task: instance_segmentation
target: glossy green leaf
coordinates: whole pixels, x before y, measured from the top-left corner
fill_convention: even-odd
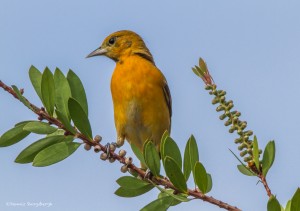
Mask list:
[[[161,192],[166,194],[172,197],[176,200],[182,202],[187,202],[191,200],[191,199],[186,198],[189,196],[187,194],[181,193],[173,194],[174,190],[172,189],[166,189],[162,188],[154,183],[152,183],[155,187],[159,189]]]
[[[260,166],[259,155],[259,151],[257,138],[258,137],[254,136],[253,145],[253,156],[254,162],[256,166],[256,167],[260,172]]]
[[[25,126],[27,123],[35,121],[36,120],[29,120],[25,121],[22,121],[18,123],[15,124],[15,127],[21,125]]]
[[[36,121],[33,121],[28,123],[24,126],[23,130],[25,130],[33,133],[40,134],[49,134],[54,133],[57,129],[57,128],[50,126],[48,123]]]
[[[173,192],[175,191],[172,189],[164,189],[168,192],[170,193],[168,194],[164,192],[160,192],[158,196],[158,198],[169,197],[173,198],[173,200],[171,204],[171,206],[173,206],[177,205],[181,203],[181,201],[180,201],[169,195],[169,194],[173,194],[174,196]],[[181,194],[176,194],[179,195]]]
[[[59,110],[61,114],[63,114],[70,122],[70,116],[68,108],[68,101],[71,96],[71,92],[70,87],[68,81],[60,69],[56,68],[54,75],[55,91],[55,100],[57,109]]]
[[[297,189],[291,200],[291,202],[290,211],[300,211],[300,188],[297,188]]]
[[[163,144],[164,144],[163,149],[163,153],[160,155],[164,156],[162,158],[163,162],[167,156],[171,157],[177,164],[180,169],[182,168],[182,161],[181,154],[179,148],[176,143],[172,138],[168,136],[165,140]]]
[[[275,143],[274,141],[270,141],[266,146],[264,151],[262,163],[262,172],[264,176],[266,176],[269,170],[273,164],[275,157]]]
[[[193,172],[193,176],[194,174],[194,169],[195,171],[194,167],[197,161],[199,161],[199,157],[198,148],[195,137],[192,134],[188,142],[189,146],[190,163],[192,172]]]
[[[286,203],[285,211],[291,211],[291,200],[288,200],[287,205]]]
[[[268,201],[267,208],[268,211],[281,211],[281,207],[277,199],[272,194]]]
[[[83,109],[87,116],[88,116],[88,105],[85,91],[82,83],[79,77],[71,70],[70,69],[67,75],[67,79],[69,83],[72,95],[72,98],[76,99],[79,103]]]
[[[74,128],[71,124],[70,122],[64,114],[63,114],[58,110],[56,110],[56,113],[57,117],[61,122],[67,130],[73,134],[76,134],[76,130]]]
[[[164,153],[164,147],[166,139],[169,137],[169,132],[166,130],[163,134],[161,139],[160,146],[160,155],[162,159],[162,161],[164,161],[164,157],[165,157],[163,153]]]
[[[115,192],[115,194],[121,197],[135,197],[143,194],[149,191],[155,187],[151,184],[146,185],[148,186],[144,186],[140,188],[136,189],[128,189],[123,187],[119,187]]]
[[[187,191],[187,186],[185,178],[178,165],[176,161],[172,158],[168,156],[166,156],[164,161],[165,165],[165,170],[168,177],[175,187],[181,192],[186,193]]]
[[[29,70],[29,76],[32,84],[37,94],[41,100],[42,101],[43,101],[42,97],[41,88],[42,74],[38,69],[33,66],[31,66]]]
[[[194,178],[195,182],[203,194],[207,193],[208,181],[207,174],[205,169],[203,165],[198,161],[197,161],[194,167]]]
[[[16,163],[29,163],[33,161],[35,156],[42,150],[52,145],[62,141],[66,138],[65,137],[64,135],[53,135],[55,136],[51,136],[44,138],[43,138],[33,143],[26,148],[19,154],[15,160]]]
[[[213,184],[211,175],[208,173],[207,174],[207,189],[206,193],[210,192],[212,188]]]
[[[49,69],[47,68],[43,71],[41,83],[41,88],[42,100],[45,107],[50,116],[53,116],[55,103],[55,88],[53,75]]]
[[[152,141],[147,141],[144,147],[144,159],[148,168],[150,169],[151,173],[155,176],[159,176],[160,172],[160,158],[155,146]]]
[[[134,144],[132,142],[131,146],[132,150],[136,156],[145,167],[146,165],[146,161],[145,163],[144,157],[142,153],[138,147]]]
[[[31,106],[30,105],[30,104],[24,97],[21,93],[19,89],[14,85],[12,85],[13,90],[14,90],[18,97],[21,102],[27,107],[32,110],[33,110]]]
[[[168,196],[160,198],[159,198],[155,200],[148,204],[139,211],[166,211],[171,205],[174,199],[172,197]]]
[[[241,165],[237,165],[238,170],[243,174],[247,176],[256,176],[256,174],[254,173],[244,165],[240,164]]]
[[[48,166],[54,164],[63,160],[73,154],[81,144],[80,143],[72,142],[62,142],[50,146],[44,149],[38,153],[35,157],[33,161],[33,166],[40,167]]]
[[[129,176],[122,176],[124,177],[120,177],[116,182],[122,187],[126,189],[137,189],[141,188],[145,186],[147,186],[150,184],[147,182],[142,180],[135,177]]]
[[[78,101],[73,98],[70,98],[68,102],[68,106],[70,113],[72,119],[75,125],[79,130],[82,134],[83,134],[90,140],[92,140],[92,132],[89,120],[87,115],[81,106]]]
[[[183,170],[186,181],[188,181],[190,175],[192,170],[191,166],[190,155],[190,143],[189,139],[186,144],[185,151],[184,150],[184,155]]]
[[[26,137],[31,133],[23,130],[24,124],[21,124],[5,132],[0,138],[0,147],[6,147],[17,143]]]

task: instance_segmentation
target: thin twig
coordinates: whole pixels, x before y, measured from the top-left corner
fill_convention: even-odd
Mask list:
[[[194,190],[188,189],[188,195],[193,197],[215,205],[227,210],[232,211],[242,211],[235,206],[230,205],[211,196],[207,196],[196,189]],[[71,132],[67,130],[59,120],[55,118],[50,116],[43,108],[39,108],[30,102],[24,97],[29,103],[34,113],[38,115],[40,120],[46,120],[50,123],[53,124],[71,134]],[[179,192],[175,186],[168,180],[163,178],[157,177],[153,177],[152,180],[156,185],[161,185],[166,188],[170,188],[177,192]],[[101,144],[97,142],[92,142],[76,129],[76,133],[75,136],[80,139],[85,143],[94,146],[98,145],[103,152],[107,152],[107,148]],[[140,177],[145,178],[146,173],[143,169],[139,168],[133,164],[129,164],[127,167],[137,173]],[[0,80],[0,87],[9,93],[17,99],[20,100],[17,95],[12,88],[4,83]],[[120,163],[125,164],[125,157],[120,156],[111,150],[109,155],[120,162]]]

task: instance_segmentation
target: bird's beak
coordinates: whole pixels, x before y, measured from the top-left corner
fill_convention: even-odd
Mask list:
[[[107,49],[105,48],[101,48],[101,47],[93,51],[85,57],[87,58],[95,56],[104,55],[106,52],[107,54]]]

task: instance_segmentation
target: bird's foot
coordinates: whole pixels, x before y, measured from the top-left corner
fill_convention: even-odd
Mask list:
[[[106,153],[109,159],[110,158],[112,157],[112,152],[114,152],[117,147],[118,147],[116,143],[114,142],[110,143],[108,143],[105,145],[106,151]]]
[[[146,180],[150,179],[150,181],[153,176],[152,171],[151,173],[150,169],[147,169],[145,173],[144,179],[148,179]]]

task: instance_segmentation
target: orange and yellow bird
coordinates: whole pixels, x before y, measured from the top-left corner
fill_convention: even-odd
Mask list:
[[[170,91],[166,79],[160,70],[156,67],[152,55],[141,37],[133,31],[123,30],[111,34],[105,38],[101,46],[89,54],[87,57],[91,57],[101,55],[107,56],[116,62],[116,66],[111,79],[111,91],[114,109],[114,117],[117,134],[117,146],[123,146],[125,138],[130,144],[134,144],[142,151],[144,142],[149,139],[153,141],[159,151],[160,140],[165,130],[170,132],[171,126],[171,119],[172,111]]]

